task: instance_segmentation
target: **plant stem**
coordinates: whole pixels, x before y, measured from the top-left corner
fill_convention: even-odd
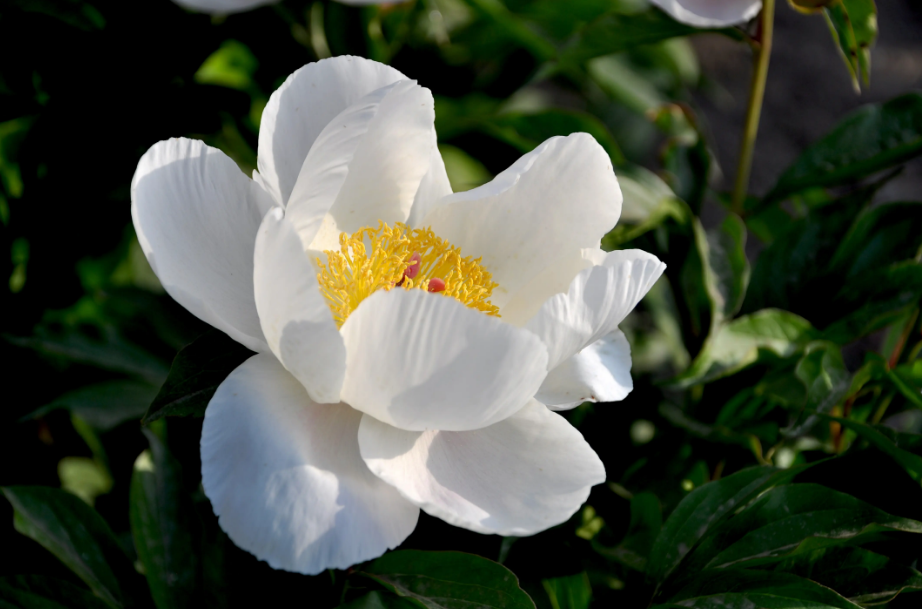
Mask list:
[[[739,157],[731,207],[736,214],[742,215],[750,177],[753,154],[758,131],[772,46],[775,0],[764,0],[760,20],[760,30],[755,48],[754,66],[750,88],[750,94]]]

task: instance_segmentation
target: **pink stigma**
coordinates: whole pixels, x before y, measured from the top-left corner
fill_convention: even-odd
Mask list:
[[[420,253],[416,252],[411,256],[409,265],[407,267],[404,273],[405,278],[414,279],[419,272],[421,264],[421,257]]]
[[[433,278],[429,280],[428,288],[428,292],[435,293],[441,292],[445,290],[446,286],[445,281],[440,278]]]

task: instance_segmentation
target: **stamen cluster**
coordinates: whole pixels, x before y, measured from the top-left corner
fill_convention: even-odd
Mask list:
[[[468,306],[492,316],[499,316],[498,308],[488,301],[497,284],[491,280],[491,274],[482,267],[480,258],[461,257],[460,249],[435,235],[430,228],[412,229],[399,222],[392,227],[381,221],[377,228],[364,228],[350,235],[340,234],[340,251],[326,250],[327,264],[317,258],[319,284],[339,328],[363,300],[379,289],[390,290],[396,287],[407,289],[421,289],[451,297]]]

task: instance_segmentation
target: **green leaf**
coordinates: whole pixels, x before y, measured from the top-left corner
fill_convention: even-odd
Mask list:
[[[66,393],[28,415],[26,418],[34,419],[45,415],[53,410],[66,409],[78,416],[96,430],[107,431],[128,420],[139,420],[157,393],[157,387],[145,382],[126,380],[115,380],[90,385]]]
[[[671,381],[671,385],[681,388],[712,381],[737,372],[760,360],[765,352],[780,357],[790,357],[799,351],[817,334],[807,320],[788,312],[775,309],[766,309],[752,314],[740,317],[720,327],[708,341],[688,369]]]
[[[746,293],[750,276],[750,267],[745,251],[747,233],[745,225],[739,217],[729,213],[718,228],[707,232],[707,259],[713,274],[713,286],[708,288],[712,293],[711,297],[716,311],[724,318],[732,317],[741,307]]]
[[[897,444],[895,436],[896,432],[884,427],[875,427],[850,419],[827,415],[821,415],[826,419],[837,422],[852,431],[872,445],[891,457],[904,468],[916,480],[922,482],[922,457],[902,449]]]
[[[197,83],[216,85],[244,91],[252,90],[254,86],[253,77],[259,65],[258,61],[247,46],[235,40],[225,40],[219,49],[209,56],[195,73],[194,78]]]
[[[603,147],[615,164],[624,163],[624,156],[605,124],[597,118],[587,113],[569,110],[551,109],[532,113],[517,112],[500,114],[486,123],[488,132],[518,148],[523,152],[528,152],[547,139],[554,136],[565,136],[579,132],[588,133]]]
[[[190,520],[191,505],[183,492],[180,466],[155,434],[145,429],[150,446],[136,459],[131,480],[129,518],[136,549],[156,605],[162,609],[193,607],[197,569],[197,556],[190,533]]]
[[[592,598],[592,588],[586,571],[578,574],[542,580],[542,584],[548,596],[552,609],[588,609]]]
[[[141,423],[148,424],[165,416],[203,416],[208,403],[218,387],[230,373],[254,354],[219,330],[209,330],[181,349],[174,359],[169,375],[148,409]]]
[[[855,220],[845,237],[840,243],[833,256],[830,265],[849,279],[868,271],[914,257],[922,244],[922,202],[900,202],[879,205],[864,210]]]
[[[669,600],[677,606],[699,608],[743,609],[747,607],[758,607],[762,609],[819,609],[824,608],[847,609],[858,609],[858,606],[831,590],[809,580],[787,573],[756,571],[741,569],[722,569],[704,572],[697,576],[695,581],[689,584]]]
[[[885,103],[865,106],[844,120],[831,132],[807,149],[782,175],[778,182],[765,199],[766,204],[782,200],[792,194],[816,186],[827,187],[851,182],[887,168],[903,163],[922,153],[922,94],[908,93]]]
[[[339,606],[339,609],[414,609],[418,606],[414,603],[388,593],[377,591],[373,591],[348,603]]]
[[[6,607],[34,609],[68,609],[78,607],[82,609],[106,609],[107,605],[87,590],[66,581],[44,576],[34,575],[20,575],[0,578],[0,607]]]
[[[824,7],[824,13],[831,32],[852,79],[855,90],[860,92],[861,81],[869,87],[871,58],[870,49],[877,37],[878,32],[876,7],[873,0],[843,0],[829,4]]]
[[[457,552],[428,552],[413,550],[402,550],[389,553],[373,562],[364,572],[396,594],[416,601],[420,606],[432,609],[465,609],[473,606],[500,609],[534,609],[534,603],[520,587],[514,574],[503,566],[478,556]]]
[[[560,60],[562,64],[580,64],[592,58],[619,52],[643,45],[659,42],[670,38],[708,31],[696,28],[677,22],[660,10],[651,9],[643,12],[632,14],[623,14],[616,12],[610,12],[599,17],[582,29],[574,43],[561,53]]]
[[[683,499],[666,521],[651,551],[647,572],[652,579],[660,584],[673,572],[683,559],[711,529],[761,493],[774,486],[786,483],[798,470],[781,470],[766,466],[746,469],[732,475],[696,488]]]
[[[17,531],[33,539],[51,552],[87,584],[96,595],[112,607],[124,607],[127,600],[121,587],[133,575],[133,569],[111,530],[98,513],[77,497],[61,490],[45,487],[2,487],[4,494],[14,508],[14,526]]]
[[[751,567],[776,562],[781,558],[826,547],[857,543],[863,536],[884,531],[898,531],[922,533],[922,523],[890,515],[851,496],[817,484],[794,484],[770,489],[739,513],[708,533],[684,564],[684,572],[689,575],[704,569],[721,569],[729,567]]]
[[[841,316],[822,332],[823,338],[841,344],[845,344],[896,322],[909,309],[917,306],[922,296],[922,265],[913,260],[891,265],[882,269],[869,270],[847,282],[828,306]]]
[[[61,459],[58,464],[58,473],[62,489],[70,492],[84,500],[88,505],[93,506],[97,497],[107,493],[112,489],[113,481],[110,473],[100,460],[83,457],[68,456]]]
[[[830,316],[828,301],[842,287],[842,278],[829,272],[830,262],[854,222],[855,216],[866,206],[877,189],[875,185],[842,198],[817,207],[811,207],[805,217],[793,220],[786,214],[785,230],[766,248],[758,256],[742,311],[749,312],[768,307],[778,307],[803,315],[815,323]]]
[[[158,358],[126,340],[114,331],[105,332],[101,339],[95,339],[73,331],[60,335],[42,335],[24,338],[5,336],[6,340],[15,345],[31,349],[47,357],[83,364],[130,375],[159,386],[167,374],[167,368]]]
[[[619,224],[623,223],[638,224],[646,221],[664,201],[675,199],[675,195],[671,188],[658,176],[651,171],[639,165],[628,164],[617,168],[617,176],[623,197],[622,211]]]
[[[806,387],[806,400],[804,407],[807,414],[806,419],[793,424],[782,433],[793,438],[801,435],[815,423],[817,413],[826,413],[846,397],[851,387],[851,377],[846,368],[840,350],[835,344],[820,341],[807,345],[803,356],[795,367],[795,375]]]
[[[852,547],[831,547],[805,553],[781,560],[773,566],[773,570],[788,572],[811,580],[836,591],[854,602],[864,604],[875,604],[889,602],[905,590],[922,590],[922,573],[906,565],[902,565],[887,557],[862,548]]]

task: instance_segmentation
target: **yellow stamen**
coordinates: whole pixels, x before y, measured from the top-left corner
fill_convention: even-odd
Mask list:
[[[438,293],[453,298],[470,307],[492,316],[499,316],[498,308],[488,301],[497,284],[491,280],[491,274],[481,266],[480,259],[462,258],[458,248],[436,236],[430,228],[412,229],[399,222],[393,228],[380,221],[377,228],[364,228],[351,235],[341,234],[339,251],[325,251],[327,264],[317,259],[319,268],[318,281],[338,326],[341,327],[348,317],[363,300],[379,289],[390,290],[394,288],[429,290],[430,280],[437,278],[444,281],[444,289]],[[418,271],[413,278],[406,276],[407,267],[414,263],[413,254],[419,254]]]

